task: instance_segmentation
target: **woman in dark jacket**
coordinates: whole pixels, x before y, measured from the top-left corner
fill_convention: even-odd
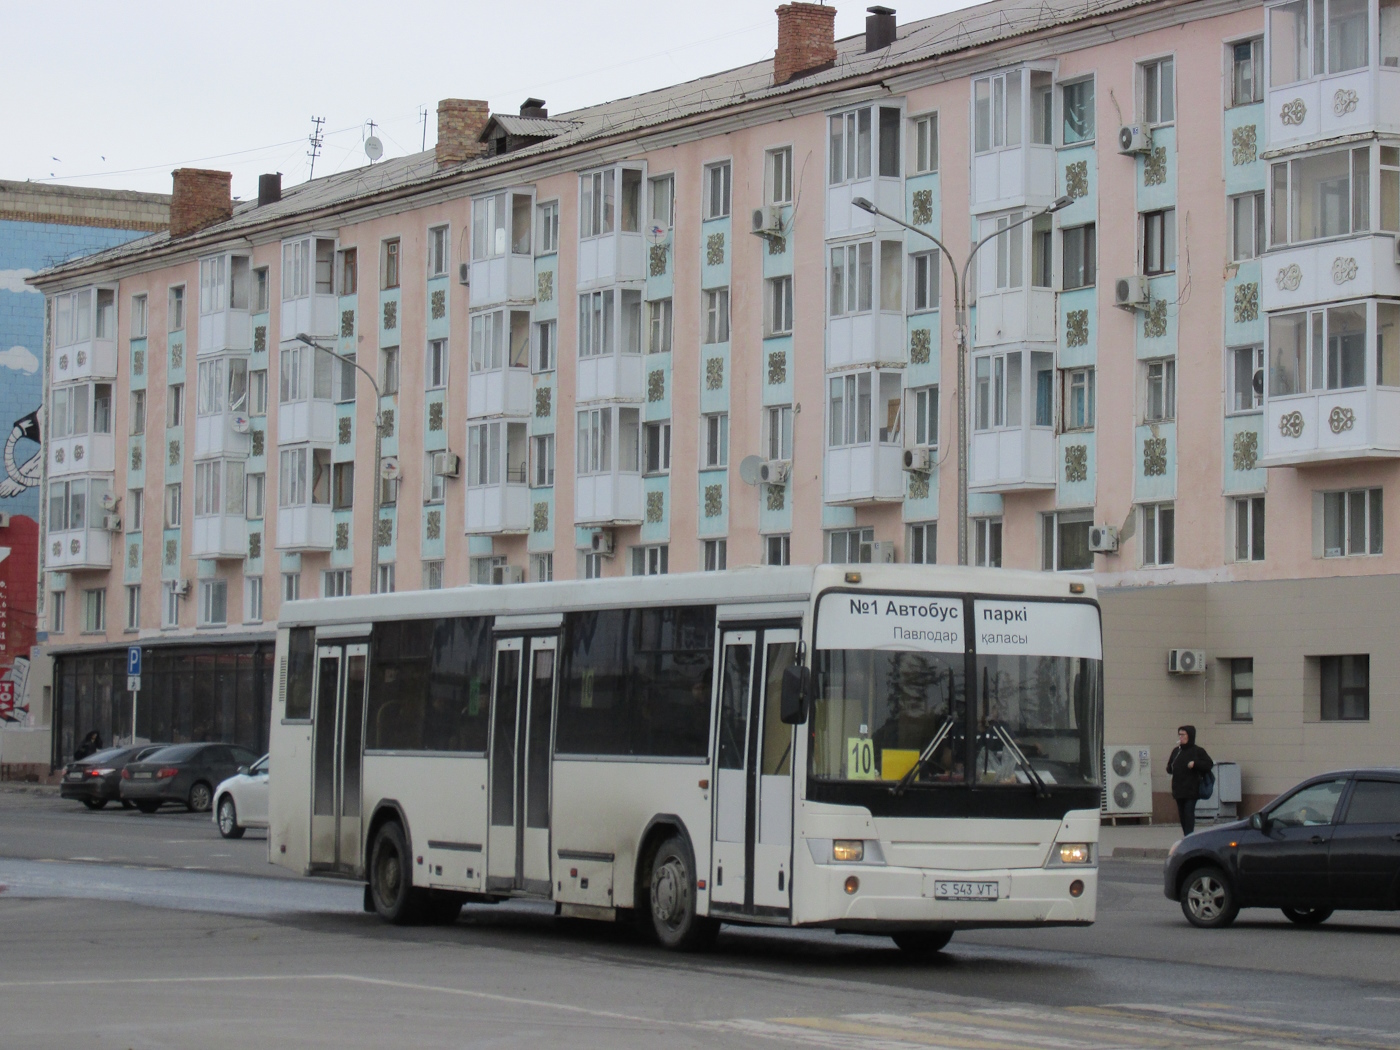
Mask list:
[[[1213,767],[1213,761],[1203,748],[1196,744],[1196,728],[1192,725],[1179,726],[1178,734],[1179,742],[1169,758],[1166,770],[1172,777],[1172,795],[1177,805],[1180,822],[1184,834],[1189,835],[1194,831],[1196,804],[1198,800],[1201,780]]]
[[[74,757],[75,761],[80,761],[103,749],[102,739],[95,729],[88,733],[75,751]]]

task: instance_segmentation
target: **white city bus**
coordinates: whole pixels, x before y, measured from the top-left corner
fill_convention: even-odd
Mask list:
[[[284,607],[277,643],[279,674],[271,732],[270,858],[296,872],[365,881],[367,906],[391,921],[451,921],[463,903],[523,898],[552,901],[561,915],[602,919],[633,915],[669,948],[700,947],[724,921],[888,934],[906,951],[937,952],[959,928],[1090,924],[1095,915],[1102,708],[1101,625],[1092,582],[1060,575],[923,566],[825,566],[468,588],[297,602]]]

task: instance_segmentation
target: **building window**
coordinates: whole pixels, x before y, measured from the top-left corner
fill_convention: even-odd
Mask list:
[[[396,505],[400,481],[400,477],[385,476],[392,473],[391,461],[397,457],[383,457],[380,462],[379,480],[380,492],[380,506],[391,506]]]
[[[939,255],[936,250],[916,253],[911,256],[911,299],[910,310],[915,313],[935,310],[939,309],[940,289]]]
[[[84,590],[83,617],[83,631],[87,633],[100,633],[105,631],[105,605],[106,593],[104,588]]]
[[[1064,430],[1091,430],[1095,423],[1095,370],[1091,368],[1065,370],[1062,374],[1064,386]]]
[[[1096,224],[1091,223],[1082,226],[1067,228],[1062,231],[1062,256],[1063,286],[1065,290],[1093,286],[1096,281]]]
[[[148,299],[146,294],[132,295],[131,304],[130,337],[134,339],[146,337],[148,328]]]
[[[670,353],[672,346],[673,304],[671,297],[648,302],[649,328],[648,353]]]
[[[399,393],[399,346],[381,348],[380,375],[380,395],[389,396]]]
[[[1175,418],[1175,402],[1176,394],[1175,383],[1176,363],[1173,358],[1146,363],[1144,371],[1145,381],[1144,414],[1144,423],[1171,421]]]
[[[246,488],[245,509],[246,517],[250,520],[262,519],[265,515],[266,478],[264,473],[246,475]]]
[[[612,233],[615,223],[615,169],[610,168],[580,175],[580,237],[585,239]]]
[[[728,462],[728,440],[729,432],[728,413],[716,413],[702,416],[702,468],[707,469],[727,467]]]
[[[616,353],[638,354],[642,353],[641,308],[641,291],[621,289],[586,293],[579,296],[578,357],[608,355]],[[615,305],[620,303],[621,331],[617,332]]]
[[[702,541],[702,559],[703,571],[709,572],[726,570],[727,566],[727,539],[711,539]]]
[[[581,552],[581,576],[588,580],[603,578],[603,563],[604,555],[596,553]]]
[[[300,600],[301,580],[300,573],[287,572],[282,574],[282,601],[287,602]]]
[[[1265,194],[1261,191],[1230,197],[1229,203],[1231,226],[1231,261],[1242,261],[1261,257],[1265,247]]]
[[[632,575],[636,576],[651,575],[663,575],[668,573],[668,545],[655,545],[653,546],[640,546],[632,548]]]
[[[1263,101],[1263,38],[1255,38],[1229,45],[1231,74],[1230,91],[1230,106],[1239,106]]]
[[[932,386],[909,390],[908,395],[911,404],[914,428],[913,441],[915,446],[936,449],[938,445],[939,423],[939,386]]]
[[[179,606],[180,602],[179,581],[165,581],[162,585],[162,628],[174,628],[179,626]]]
[[[1253,720],[1253,658],[1234,658],[1229,660],[1231,720],[1249,722]]]
[[[557,321],[551,320],[537,323],[534,327],[534,369],[536,373],[546,373],[556,369]]]
[[[337,292],[342,296],[348,296],[357,294],[357,248],[348,248],[338,252],[337,277]]]
[[[836,448],[869,443],[871,439],[871,377],[869,372],[861,372],[853,375],[834,376],[829,379],[829,447]]]
[[[1006,352],[974,358],[974,429],[981,431],[1022,426],[1024,402],[1023,351]],[[1032,426],[1053,426],[1054,381],[1052,354],[1033,350],[1029,355],[1034,394],[1034,415]]]
[[[827,534],[828,563],[839,564],[870,563],[872,560],[874,539],[873,528],[857,528],[844,530],[831,530]]]
[[[765,182],[767,203],[773,205],[788,204],[792,202],[792,151],[790,147],[768,150],[765,155]]]
[[[245,606],[245,622],[252,623],[260,623],[263,619],[263,578],[259,576],[246,576],[244,582]]]
[[[172,333],[182,331],[185,327],[185,289],[183,285],[169,288],[168,305],[168,331]]]
[[[538,253],[542,255],[552,254],[558,252],[559,238],[559,201],[551,201],[539,205],[537,209],[538,237]]]
[[[126,585],[126,619],[125,628],[129,631],[134,631],[140,629],[141,585]]]
[[[665,229],[673,229],[675,211],[674,176],[670,174],[649,179],[648,187],[648,206],[650,223]]]
[[[268,394],[268,374],[266,369],[258,369],[249,371],[249,391],[250,415],[265,416],[267,412]]]
[[[1065,146],[1093,140],[1095,136],[1094,89],[1093,78],[1063,85],[1061,94],[1062,112],[1062,141]]]
[[[208,579],[199,581],[199,626],[224,626],[227,622],[227,581],[222,579]]]
[[[731,201],[731,166],[729,161],[708,165],[704,169],[703,183],[704,189],[704,220],[729,217]]]
[[[145,428],[146,406],[146,392],[142,390],[131,391],[130,399],[131,403],[130,412],[130,435],[137,436],[144,434]]]
[[[703,291],[705,327],[703,342],[707,344],[727,343],[729,339],[729,288],[715,289]]]
[[[1274,247],[1364,232],[1369,229],[1370,148],[1364,147],[1316,154],[1272,164],[1270,169],[1271,193],[1270,238]]]
[[[378,565],[378,581],[375,593],[394,593],[396,586],[395,564],[391,563],[383,564]]]
[[[444,276],[448,272],[449,262],[449,228],[445,226],[432,227],[428,232],[428,277]]]
[[[504,571],[508,564],[507,558],[503,556],[474,557],[470,561],[472,582],[479,585],[498,585],[504,583]]]
[[[427,560],[422,563],[422,589],[427,590],[442,589],[444,584],[444,562],[440,560]]]
[[[1231,414],[1257,411],[1262,408],[1263,388],[1263,365],[1264,351],[1262,346],[1247,346],[1227,349],[1230,388],[1228,410]]]
[[[180,483],[166,484],[165,494],[165,527],[173,529],[180,527],[182,516],[182,487]]]
[[[830,252],[830,286],[829,309],[831,316],[870,312],[873,307],[873,241],[864,241],[855,244],[833,247]]]
[[[1013,70],[1005,73],[974,80],[974,150],[979,153],[1020,146],[1022,134],[1022,70]]]
[[[1239,498],[1232,500],[1234,513],[1235,535],[1234,557],[1236,561],[1262,561],[1265,557],[1265,498],[1261,496]]]
[[[766,279],[765,312],[765,335],[771,337],[791,334],[793,326],[793,280],[790,275]]]
[[[541,553],[530,555],[530,578],[535,582],[551,582],[554,578],[554,557],[552,553]]]
[[[938,114],[934,113],[912,119],[913,129],[910,142],[913,152],[911,168],[913,175],[937,173],[939,163],[939,147]]]
[[[1382,488],[1373,488],[1321,493],[1323,534],[1322,553],[1324,557],[1343,557],[1383,553],[1383,517]]]
[[[397,289],[400,285],[400,241],[396,238],[382,242],[381,249],[381,290]]]
[[[907,529],[906,562],[913,564],[936,564],[937,524],[933,522],[911,524]]]
[[[1166,124],[1174,121],[1174,63],[1172,58],[1164,58],[1139,65],[1142,106],[1142,120],[1149,125]]]
[[[446,339],[435,339],[428,342],[425,366],[426,378],[426,385],[428,389],[437,389],[445,387],[447,383],[448,353],[448,344]]]
[[[430,451],[425,454],[424,490],[423,497],[425,503],[430,504],[443,503],[445,494],[445,479],[442,472],[446,465],[445,460],[448,453],[444,451]]]
[[[1365,386],[1366,379],[1367,305],[1362,302],[1307,312],[1269,315],[1269,395],[1273,397],[1324,389],[1333,390]],[[1395,319],[1400,312],[1386,304],[1378,304],[1377,369],[1393,382],[1387,358],[1395,355]],[[1311,376],[1307,369],[1311,347]]]
[[[322,573],[322,596],[327,598],[348,596],[352,594],[351,569],[332,569]]]
[[[646,423],[643,430],[644,456],[643,472],[649,474],[669,474],[671,462],[671,422],[658,422]]]
[[[871,173],[872,145],[871,111],[869,106],[861,109],[833,115],[829,119],[829,184],[834,185],[868,179]]]
[[[612,429],[612,412],[608,409],[586,409],[578,413],[578,440],[576,446],[576,465],[578,475],[583,476],[610,472],[612,468],[611,433]]]
[[[137,488],[128,490],[125,505],[125,520],[126,528],[129,533],[138,533],[142,531],[143,521],[143,505],[144,489]]]
[[[764,538],[765,554],[765,564],[771,566],[784,566],[790,564],[790,535],[786,534],[768,535]]]
[[[62,635],[66,629],[65,619],[66,607],[66,592],[61,590],[51,591],[49,609],[49,623],[51,633]]]
[[[1092,512],[1056,512],[1042,515],[1042,570],[1047,571],[1078,571],[1093,569],[1093,555],[1089,548],[1089,532],[1092,522]]]
[[[183,426],[183,406],[184,384],[171,384],[167,391],[167,427],[172,428]]]
[[[1170,503],[1144,505],[1140,507],[1141,523],[1140,527],[1142,559],[1143,566],[1167,566],[1174,563],[1174,505]]]
[[[473,314],[470,323],[470,343],[469,368],[471,372],[494,371],[503,368],[505,332],[505,316],[502,310]],[[588,340],[581,327],[580,356],[589,356]],[[581,319],[586,319],[588,295],[580,296],[581,308]],[[594,293],[601,296],[607,293]]]
[[[1362,67],[1368,63],[1369,23],[1367,5],[1350,0],[1311,0],[1311,14],[1307,0],[1272,7],[1269,12],[1271,86],[1277,87],[1318,76]],[[1381,6],[1381,46],[1385,60],[1394,56],[1399,28],[1394,22],[1400,15],[1390,3]]]
[[[1150,276],[1174,271],[1176,267],[1176,243],[1175,209],[1171,208],[1142,214],[1142,249],[1143,273]]]
[[[532,437],[533,486],[537,488],[547,488],[553,486],[555,477],[555,436],[551,434]]]
[[[1320,713],[1322,721],[1369,721],[1369,655],[1336,655],[1319,657],[1321,697]]]
[[[764,446],[767,459],[791,461],[793,453],[793,411],[790,405],[768,407],[764,412]]]

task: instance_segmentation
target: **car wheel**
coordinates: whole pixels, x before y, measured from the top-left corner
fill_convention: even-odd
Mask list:
[[[139,801],[135,803],[138,810],[144,814],[153,814],[158,810],[160,803],[156,801]]]
[[[212,791],[208,784],[201,781],[194,784],[191,788],[187,800],[187,808],[192,812],[206,812],[211,808],[212,800]]]
[[[405,925],[417,921],[422,909],[422,896],[412,887],[411,859],[403,830],[396,821],[391,820],[382,825],[377,832],[370,852],[369,883],[375,911],[384,919],[394,924]]]
[[[221,836],[227,839],[238,839],[243,837],[245,829],[238,824],[236,806],[234,800],[226,794],[219,802],[217,812],[217,823]]]
[[[654,855],[650,868],[649,900],[652,930],[660,944],[667,949],[681,951],[700,950],[712,944],[718,932],[719,922],[696,913],[696,882],[689,850],[681,836],[672,836],[661,843]]]
[[[1325,922],[1331,915],[1334,909],[1319,907],[1285,907],[1281,909],[1284,915],[1292,922],[1301,926],[1314,926]]]
[[[891,938],[900,950],[914,957],[931,957],[942,951],[952,939],[953,931],[923,931],[895,933]]]
[[[1237,916],[1239,908],[1232,886],[1224,872],[1214,867],[1201,867],[1190,873],[1183,885],[1180,897],[1183,914],[1192,925],[1201,928],[1222,928],[1230,925]]]
[[[106,800],[87,798],[82,800],[87,809],[96,811],[104,808],[106,804]]]

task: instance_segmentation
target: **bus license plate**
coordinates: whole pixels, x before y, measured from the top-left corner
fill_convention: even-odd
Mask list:
[[[939,900],[992,901],[999,899],[999,883],[995,881],[968,881],[934,880],[934,897]]]

